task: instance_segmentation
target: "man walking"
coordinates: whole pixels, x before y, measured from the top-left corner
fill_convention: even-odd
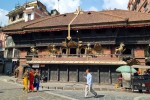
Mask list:
[[[94,93],[94,97],[97,97],[97,93],[93,90],[92,86],[93,82],[91,72],[90,74],[90,69],[87,69],[86,72],[87,76],[85,76],[85,77],[87,81],[85,88],[85,96],[86,98],[88,94],[90,91],[93,95]]]

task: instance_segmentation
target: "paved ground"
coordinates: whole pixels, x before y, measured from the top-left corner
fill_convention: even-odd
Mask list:
[[[97,92],[98,94],[98,98],[94,98],[92,94],[90,94],[88,98],[84,98],[84,91],[66,91],[58,90],[60,91],[56,90],[58,91],[53,91],[53,93],[55,93],[63,95],[79,100],[150,100],[150,94],[146,94],[132,93],[121,92],[109,91],[101,91]]]
[[[26,93],[22,91],[22,86],[17,84],[11,83],[0,81],[0,100],[68,100],[70,99],[61,96],[61,97],[50,93],[49,91],[49,93],[45,93],[45,91],[42,91],[30,93]]]
[[[105,90],[103,90],[97,91],[98,95],[98,98],[94,98],[92,94],[89,95],[89,98],[84,98],[84,91],[82,90],[64,90],[61,88],[56,88],[58,89],[53,88],[47,89],[49,88],[41,88],[39,92],[29,93],[28,94],[23,92],[22,89],[22,85],[20,85],[16,83],[14,83],[10,77],[5,78],[0,76],[0,100],[150,100],[150,94],[143,94],[128,92],[119,91],[115,91],[113,90],[109,91],[109,89]],[[71,85],[70,85],[65,89],[70,89]],[[77,87],[80,86],[76,84],[75,86]],[[56,84],[54,85],[59,85],[60,83]],[[9,79],[10,78],[9,82],[7,79]],[[61,86],[56,86],[59,87]],[[48,86],[48,83],[47,84]]]
[[[40,83],[40,86],[45,88],[54,89],[71,90],[84,90],[85,85],[85,81],[84,83],[80,83],[66,82],[48,82],[46,83]],[[110,91],[114,90],[115,91],[123,91],[120,89],[115,89],[115,86],[113,85],[104,85],[94,84],[93,88],[94,88],[99,91],[101,90],[104,91],[102,90]],[[14,82],[15,83],[16,82],[22,84],[22,81],[17,81],[17,79],[16,78],[2,75],[0,75],[0,80],[8,82]]]

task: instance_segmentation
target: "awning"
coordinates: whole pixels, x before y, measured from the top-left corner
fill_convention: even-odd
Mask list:
[[[76,64],[89,65],[126,65],[127,63],[123,61],[27,61],[28,64]]]
[[[150,69],[150,66],[140,65],[133,65],[130,67],[137,68],[141,68],[146,69]]]

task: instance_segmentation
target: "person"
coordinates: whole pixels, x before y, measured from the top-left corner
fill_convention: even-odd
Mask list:
[[[145,80],[148,80],[150,76],[150,74],[148,70],[143,72],[145,73],[143,75]],[[145,87],[150,87],[150,83],[145,83]],[[150,93],[150,90],[148,89],[147,88],[146,93]]]
[[[29,73],[29,82],[30,80],[29,87],[29,91],[32,91],[33,93],[34,89],[34,85],[33,87],[34,83],[34,70],[32,68]]]
[[[118,78],[118,81],[119,87],[123,87],[123,81],[122,83],[123,78],[121,73]]]
[[[23,90],[27,92],[28,94],[28,70],[26,70],[23,77],[23,86],[24,84]]]
[[[34,78],[34,87],[36,87],[36,91],[38,92],[39,90],[40,78],[39,72],[40,71],[36,70]]]
[[[49,81],[48,80],[48,71],[46,71],[45,74],[45,82]]]
[[[148,76],[149,76],[147,71],[144,71],[144,75],[143,73],[144,78],[148,78]]]
[[[134,73],[134,76],[137,77],[139,76],[139,72]],[[139,91],[138,89],[139,93],[143,93],[143,92],[140,88]]]
[[[96,97],[97,97],[97,93],[93,90],[92,85],[93,85],[93,81],[92,76],[90,72],[90,69],[87,69],[86,72],[87,76],[85,76],[85,77],[87,81],[85,88],[85,97],[87,97],[89,92],[90,92],[95,95],[93,96]]]

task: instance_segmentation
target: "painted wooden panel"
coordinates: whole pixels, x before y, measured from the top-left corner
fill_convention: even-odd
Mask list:
[[[86,71],[86,67],[82,66],[80,66],[79,69],[79,82],[86,82],[86,80],[84,76],[86,76],[85,69]]]
[[[77,66],[69,66],[69,81],[72,82],[77,82],[77,73],[78,75],[77,70]]]
[[[119,67],[116,66],[112,66],[114,67],[111,67],[110,71],[111,69],[111,80],[112,84],[116,84],[118,80],[118,78],[121,73],[116,72],[116,69]]]
[[[104,66],[100,67],[100,83],[103,84],[111,84],[109,82],[110,78],[109,73],[109,67],[107,66],[102,67]]]
[[[68,81],[68,77],[67,66],[59,66],[59,75],[60,73],[59,78],[61,82],[67,82]]]
[[[98,70],[98,66],[91,66],[90,70],[91,68],[91,72],[93,79],[93,83],[99,83],[99,77]]]
[[[57,66],[55,66],[51,65],[50,70],[50,80],[53,81],[58,81],[58,71]]]

